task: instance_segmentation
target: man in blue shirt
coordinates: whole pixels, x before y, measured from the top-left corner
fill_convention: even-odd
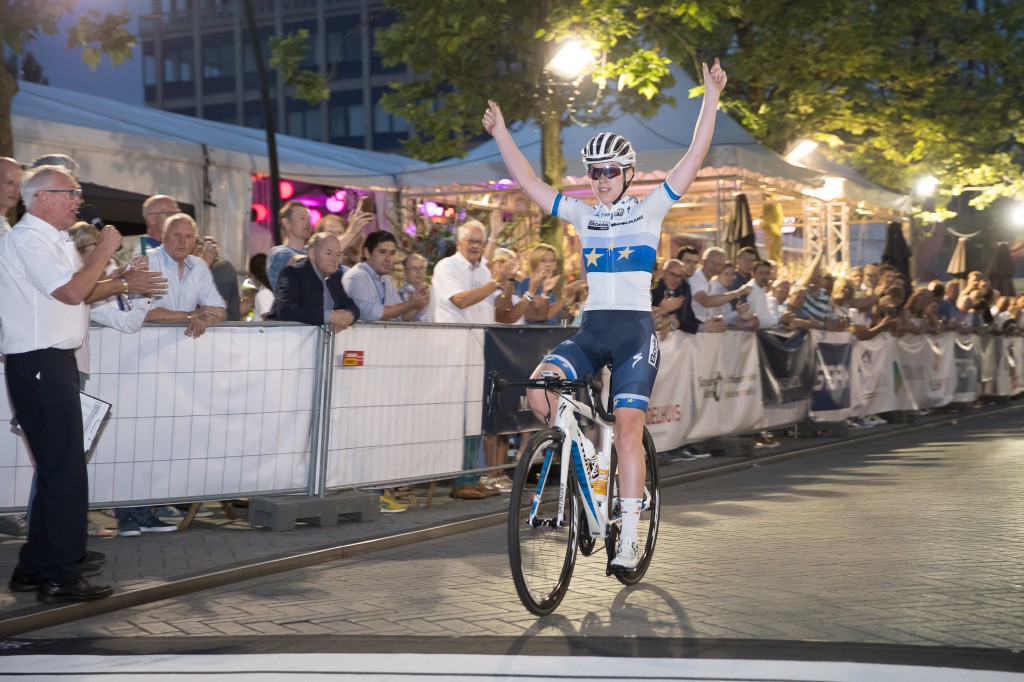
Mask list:
[[[400,319],[411,322],[430,302],[429,288],[423,285],[418,288],[404,302],[395,288],[390,277],[397,248],[397,241],[391,233],[382,230],[370,233],[365,240],[363,250],[363,260],[348,270],[342,278],[345,291],[359,305],[360,319],[368,321]]]

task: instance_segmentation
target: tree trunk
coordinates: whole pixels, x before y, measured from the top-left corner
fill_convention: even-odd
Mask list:
[[[17,80],[6,69],[0,66],[0,156],[9,157],[14,157],[13,141],[12,116],[11,110],[13,98],[18,92]]]
[[[244,0],[244,7],[257,71],[267,143],[271,196],[270,217],[271,225],[275,226],[272,231],[276,245],[284,242],[278,222],[278,213],[281,207],[279,170],[274,121],[265,66],[263,59],[261,42],[257,25],[255,19],[251,0]]]
[[[541,152],[542,180],[558,191],[562,190],[562,180],[565,174],[566,164],[562,151],[561,136],[561,116],[547,113],[540,121],[541,131]],[[556,262],[562,262],[564,235],[563,221],[545,212],[551,207],[542,207],[541,241],[553,247],[557,252]]]

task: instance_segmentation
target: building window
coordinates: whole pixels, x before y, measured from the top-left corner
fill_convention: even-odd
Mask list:
[[[294,136],[317,140],[322,139],[322,134],[321,115],[318,107],[301,110],[291,110],[287,112],[287,126],[288,134]]]

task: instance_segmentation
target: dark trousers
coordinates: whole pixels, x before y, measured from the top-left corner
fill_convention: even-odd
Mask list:
[[[21,570],[45,580],[50,579],[65,582],[78,579],[81,575],[76,563],[85,554],[87,532],[88,482],[84,448],[79,374],[73,350],[44,349],[6,356],[6,381],[15,416],[27,439],[36,466],[37,488],[31,504],[28,537],[20,552],[19,563]]]

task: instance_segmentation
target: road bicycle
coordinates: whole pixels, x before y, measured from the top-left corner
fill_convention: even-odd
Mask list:
[[[540,617],[554,612],[566,594],[575,566],[577,550],[586,557],[594,553],[598,540],[604,540],[606,555],[606,575],[613,575],[626,586],[642,580],[653,556],[658,532],[660,501],[656,448],[649,432],[644,428],[645,479],[638,536],[643,550],[635,569],[612,568],[621,521],[617,475],[617,457],[613,442],[614,417],[595,396],[601,389],[590,377],[573,380],[552,376],[507,382],[491,371],[490,406],[500,409],[500,391],[506,388],[524,387],[556,392],[559,397],[553,420],[524,446],[514,475],[508,518],[508,548],[511,571],[518,595],[528,610]],[[583,433],[579,417],[597,426],[597,449]]]

